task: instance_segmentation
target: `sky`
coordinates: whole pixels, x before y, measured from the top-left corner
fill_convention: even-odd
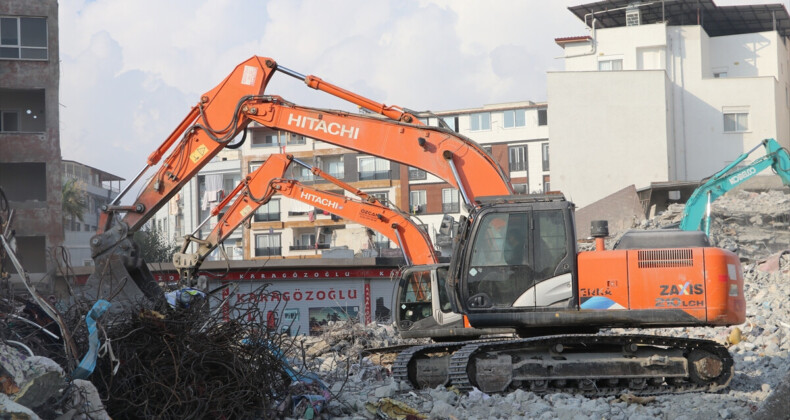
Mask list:
[[[255,55],[273,58],[281,65],[306,75],[311,74],[374,100],[419,111],[437,111],[477,107],[487,104],[529,100],[538,102],[546,100],[546,72],[563,70],[562,49],[554,43],[554,38],[589,34],[586,27],[566,7],[586,3],[578,0],[216,0],[59,0],[60,54],[60,135],[62,156],[130,180],[144,167],[147,156],[164,141],[202,95],[223,80],[239,63]],[[304,106],[354,109],[285,75],[276,73],[265,91]],[[744,4],[751,1],[719,0],[718,5]]]

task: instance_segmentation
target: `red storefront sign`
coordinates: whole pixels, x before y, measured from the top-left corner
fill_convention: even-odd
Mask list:
[[[213,270],[205,272],[215,276],[221,276],[221,281],[299,280],[309,280],[361,278],[393,278],[397,276],[397,269],[375,269],[343,268],[341,269],[271,270],[260,270],[254,271],[249,269],[239,270],[233,270],[229,272]],[[179,281],[178,273],[172,271],[152,271],[155,281],[167,283]],[[88,275],[76,276],[75,284],[84,285],[87,281]]]

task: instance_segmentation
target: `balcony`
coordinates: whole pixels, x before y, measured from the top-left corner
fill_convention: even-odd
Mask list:
[[[421,204],[417,205],[410,205],[410,212],[413,214],[422,214],[426,213],[427,209],[427,204]]]
[[[255,247],[255,256],[282,256],[282,247]]]
[[[443,203],[442,206],[442,212],[445,213],[456,213],[460,212],[460,205],[457,201],[453,203]]]
[[[256,222],[263,222],[280,221],[280,214],[279,212],[275,213],[258,213],[256,212],[253,217],[253,221]]]
[[[359,181],[374,180],[382,180],[391,179],[391,173],[390,169],[385,171],[359,171]]]
[[[417,169],[410,168],[408,172],[409,181],[410,180],[423,180],[427,179],[427,175],[426,171]]]
[[[289,250],[293,251],[316,250],[325,250],[330,248],[330,244],[326,243],[318,243],[320,244],[306,245],[295,245],[289,246]]]

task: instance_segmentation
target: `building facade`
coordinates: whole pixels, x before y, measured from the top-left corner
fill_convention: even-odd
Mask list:
[[[104,171],[71,160],[62,160],[63,172],[63,183],[75,182],[75,186],[83,195],[85,206],[80,218],[73,215],[63,213],[63,226],[65,237],[63,246],[67,249],[72,266],[93,265],[90,247],[90,238],[95,235],[98,228],[99,218],[101,207],[110,203],[118,194],[120,190],[120,184],[124,179]]]
[[[547,103],[524,102],[493,104],[475,108],[435,112],[432,116],[426,116],[423,120],[426,124],[437,126],[441,122],[458,133],[475,141],[496,160],[510,178],[516,193],[521,194],[550,191],[550,179],[548,117]],[[440,230],[444,216],[449,214],[456,220],[466,212],[458,191],[440,179],[415,168],[408,168],[409,190],[409,209],[427,228],[434,243],[447,255],[451,246],[450,238]]]
[[[61,212],[61,155],[59,137],[58,101],[59,91],[58,10],[57,0],[28,1],[24,0],[5,0],[0,3],[0,184],[14,212],[13,225],[15,231],[17,254],[33,282],[45,289],[53,285],[38,282],[56,268],[49,252],[62,244],[64,237]]]
[[[578,205],[582,207],[632,184],[642,189],[654,182],[698,181],[715,173],[766,138],[775,138],[786,147],[790,146],[790,59],[785,31],[790,30],[790,19],[783,5],[739,6],[719,7],[709,0],[632,4],[624,0],[585,4],[569,8],[590,27],[590,35],[557,39],[565,54],[565,71],[548,73],[548,97],[553,117],[551,133],[553,153],[563,157],[552,163],[553,188],[563,192]]]
[[[204,238],[215,225],[218,217],[209,217],[210,211],[244,178],[260,166],[273,153],[286,153],[390,205],[412,214],[416,222],[426,230],[435,246],[447,257],[451,244],[450,235],[440,227],[447,214],[455,220],[465,212],[458,191],[434,175],[379,157],[370,156],[309,138],[252,124],[248,129],[246,142],[239,150],[223,150],[165,207],[156,215],[153,225],[178,244],[187,233]],[[224,243],[225,253],[232,260],[251,260],[271,258],[317,258],[329,255],[345,258],[382,256],[401,257],[396,245],[378,232],[373,232],[358,224],[323,212],[305,203],[275,195],[269,203],[259,208],[245,227],[236,230]],[[516,191],[522,193],[548,190],[550,186],[547,111],[546,104],[525,101],[434,113],[421,119],[428,125],[438,125],[440,120],[453,130],[480,143],[499,163],[512,180]],[[293,163],[285,176],[317,189],[354,197],[351,193],[315,175],[302,166]],[[221,259],[220,251],[215,251],[207,260]]]

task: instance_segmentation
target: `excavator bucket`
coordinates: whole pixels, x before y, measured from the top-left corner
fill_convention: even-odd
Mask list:
[[[110,297],[120,289],[124,287],[128,281],[133,282],[147,299],[158,305],[166,302],[163,291],[154,278],[142,257],[138,245],[132,241],[131,237],[125,235],[126,229],[117,227],[105,233],[95,236],[91,240],[95,268],[89,279],[88,284],[98,288],[99,297]]]

